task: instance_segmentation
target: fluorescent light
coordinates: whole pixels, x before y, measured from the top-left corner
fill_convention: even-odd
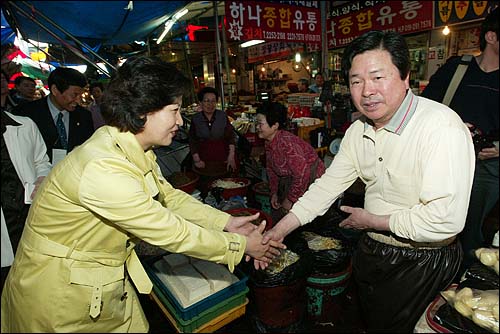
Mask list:
[[[188,13],[189,9],[185,8],[173,14],[172,18],[167,20],[165,24],[165,29],[155,43],[160,44],[166,35],[177,21],[179,19],[183,16]]]
[[[173,26],[175,22],[175,21],[169,19],[165,24],[165,28],[161,35],[160,36],[155,43],[160,44],[163,39]]]
[[[176,20],[180,19],[183,16],[188,13],[189,10],[186,8],[182,9],[182,10],[177,12],[173,15],[173,19]]]
[[[266,41],[264,40],[252,40],[245,42],[241,44],[240,43],[240,47],[244,48],[259,44],[263,43]]]
[[[69,66],[65,66],[69,68],[75,69],[81,73],[85,73],[87,68],[87,65],[67,65]]]

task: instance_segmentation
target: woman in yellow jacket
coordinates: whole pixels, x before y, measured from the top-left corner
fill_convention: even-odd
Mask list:
[[[140,239],[169,251],[226,264],[233,270],[245,254],[269,262],[283,244],[261,245],[263,226],[256,228],[250,223],[257,216],[233,217],[200,202],[182,191],[174,189],[162,176],[152,150],[153,146],[170,145],[182,121],[180,110],[183,92],[187,91],[190,83],[175,67],[153,58],[141,57],[127,62],[120,68],[110,83],[103,102],[103,114],[108,125],[98,129],[92,137],[62,160],[44,180],[32,204],[16,256],[3,291],[1,303],[1,332],[147,332],[149,326],[131,282],[140,293],[149,293],[152,286],[133,249],[136,242]]]

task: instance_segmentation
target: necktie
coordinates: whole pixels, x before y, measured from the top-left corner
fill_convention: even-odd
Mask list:
[[[57,119],[56,125],[59,137],[59,139],[61,146],[63,149],[67,149],[67,138],[65,126],[63,120],[63,114],[64,113],[60,112]]]

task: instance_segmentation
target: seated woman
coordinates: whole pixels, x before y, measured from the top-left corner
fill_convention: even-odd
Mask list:
[[[219,177],[228,174],[228,172],[237,172],[237,163],[235,151],[236,135],[230,122],[225,112],[216,108],[219,95],[216,89],[211,87],[204,87],[198,94],[198,98],[201,104],[202,111],[192,116],[189,132],[189,143],[195,171],[203,176],[210,176]],[[200,180],[200,187],[203,187],[203,183],[207,183],[208,180]],[[205,189],[200,189],[203,193]]]
[[[297,136],[285,130],[287,119],[287,110],[281,103],[271,102],[263,105],[257,109],[256,122],[257,133],[259,137],[265,140],[266,162],[266,171],[268,175],[271,195],[272,219],[277,222],[305,192],[313,181],[325,173],[325,166],[312,146]]]

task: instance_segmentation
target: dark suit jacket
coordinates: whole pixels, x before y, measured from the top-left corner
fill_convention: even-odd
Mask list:
[[[52,162],[52,148],[60,148],[59,138],[56,126],[50,112],[47,100],[48,96],[41,99],[37,100],[19,106],[12,112],[15,114],[30,117],[37,125],[41,133],[47,147],[47,153]],[[75,110],[70,112],[68,139],[68,153],[75,147],[81,144],[91,137],[94,131],[92,117],[90,111],[78,105]]]

